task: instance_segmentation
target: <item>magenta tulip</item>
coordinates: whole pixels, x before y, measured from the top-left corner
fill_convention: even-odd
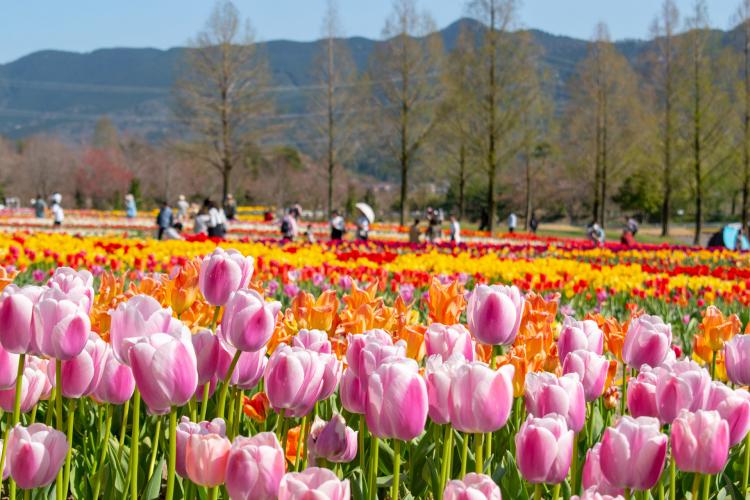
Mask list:
[[[750,334],[743,334],[736,336],[724,344],[725,360],[727,375],[729,379],[736,384],[745,386],[750,385]]]
[[[39,349],[39,354],[65,361],[71,359],[81,353],[87,341],[91,326],[88,314],[75,303],[65,299],[58,300],[50,296],[45,292],[34,307],[33,314],[32,330],[34,338],[33,344]]]
[[[708,400],[705,409],[717,411],[729,426],[730,436],[730,447],[734,446],[742,441],[750,430],[750,395],[747,390],[742,389],[732,390],[724,384],[720,382],[713,382],[709,394]]]
[[[373,436],[380,438],[390,438],[408,441],[420,435],[424,429],[428,410],[427,388],[424,380],[419,373],[418,364],[413,360],[406,357],[387,361],[371,374],[368,379],[366,421],[368,428]]]
[[[9,433],[6,456],[6,465],[13,480],[23,489],[30,489],[43,487],[49,485],[56,477],[64,462],[68,449],[68,444],[65,434],[38,422],[26,427],[17,424]]]
[[[578,321],[567,315],[564,320],[557,344],[558,348],[559,359],[564,360],[568,353],[578,350],[584,350],[592,352],[599,355],[603,354],[603,333],[594,320],[586,320]]]
[[[212,254],[205,256],[202,261],[199,277],[199,287],[204,297],[209,304],[216,306],[222,306],[226,304],[231,294],[247,286],[250,282],[253,272],[253,258],[249,256],[245,257],[239,251],[232,249],[226,251],[218,246]]]
[[[188,441],[192,435],[211,435],[226,436],[226,425],[224,420],[220,418],[213,419],[212,421],[205,421],[198,423],[191,422],[186,416],[183,416],[176,428],[176,473],[182,477],[187,477],[188,474],[186,461]]]
[[[268,302],[255,290],[242,289],[233,293],[226,304],[221,323],[221,332],[226,343],[241,351],[252,352],[263,349],[273,333],[281,305],[278,301]]]
[[[332,354],[332,347],[327,333],[323,331],[312,329],[314,330],[301,329],[292,339],[292,345],[314,351],[323,354]]]
[[[622,359],[630,367],[638,369],[644,364],[655,367],[662,363],[671,349],[672,337],[671,325],[664,323],[660,317],[644,314],[632,320],[626,333],[622,351]]]
[[[198,378],[198,391],[201,392],[203,385],[212,380],[216,380],[223,349],[219,338],[211,331],[206,328],[192,335],[191,340],[196,354]]]
[[[703,474],[716,474],[723,470],[728,458],[729,444],[729,426],[717,411],[699,410],[695,412],[683,411],[672,423],[671,439],[672,451],[677,469],[686,472],[693,472]]]
[[[548,414],[555,413],[564,417],[570,429],[577,433],[581,431],[585,422],[586,414],[586,404],[583,386],[576,373],[570,373],[561,377],[557,377],[553,374],[548,372],[529,372],[526,377],[524,390],[526,408],[528,413],[536,417],[543,417]]]
[[[516,452],[516,462],[519,472],[528,482],[554,484],[562,482],[568,474],[572,458],[574,438],[574,431],[568,428],[564,417],[554,414],[550,414],[545,417],[537,418],[529,415],[515,436]]]
[[[32,315],[34,306],[38,301],[46,287],[28,285],[21,288],[12,284],[4,288],[0,297],[0,344],[6,351],[17,354],[33,352],[38,352],[38,348],[35,344],[32,328]]]
[[[308,461],[314,465],[319,458],[335,463],[347,463],[352,461],[357,455],[358,444],[357,439],[358,433],[346,425],[344,418],[338,414],[334,414],[329,422],[325,421],[316,416],[315,420],[311,427],[307,439]]]
[[[24,368],[21,385],[20,409],[21,413],[28,413],[38,403],[44,394],[45,390],[50,384],[46,371],[41,369],[38,364],[27,358]],[[14,411],[15,387],[0,391],[0,406],[5,411],[11,413]]]
[[[433,323],[428,328],[424,337],[426,352],[428,356],[440,355],[445,362],[454,354],[460,354],[468,361],[475,361],[474,344],[472,340],[470,332],[462,324],[457,324],[448,326],[438,323]]]
[[[199,485],[209,487],[217,486],[224,483],[226,469],[231,443],[226,437],[216,434],[191,434],[187,441],[185,461],[187,473],[190,480]]]
[[[602,494],[597,491],[595,487],[587,489],[580,495],[574,495],[570,497],[570,500],[624,500],[624,496],[620,495],[615,496],[607,494]]]
[[[667,436],[661,432],[659,420],[649,417],[633,418],[629,416],[622,416],[615,426],[606,428],[603,436],[599,453],[599,462],[602,473],[609,483],[615,487],[642,491],[654,488],[664,468],[667,449]]]
[[[428,414],[431,420],[438,424],[445,424],[450,422],[450,402],[451,386],[453,378],[459,366],[466,363],[466,359],[462,355],[458,354],[451,356],[448,360],[444,361],[438,353],[429,357],[426,364],[425,377],[428,394],[428,401],[429,405]]]
[[[447,484],[443,493],[443,500],[502,500],[501,492],[499,488],[489,476],[482,474],[470,473],[465,476],[463,480],[452,480]]]
[[[65,299],[76,303],[86,314],[90,313],[92,303],[94,298],[93,279],[93,275],[87,270],[83,270],[77,271],[69,267],[57,267],[46,285],[49,287],[49,295],[59,300]]]
[[[182,322],[172,316],[171,308],[162,308],[161,304],[152,297],[145,295],[136,295],[125,302],[121,302],[115,310],[110,310],[111,321],[110,330],[110,341],[115,357],[119,362],[130,366],[129,349],[138,338],[156,333],[181,333],[183,326]]]
[[[278,495],[280,483],[286,467],[286,459],[276,436],[270,432],[264,432],[248,438],[240,436],[234,439],[229,454],[227,462],[225,486],[232,500],[275,500]]]
[[[297,347],[290,347],[285,344],[281,344],[275,349],[268,362],[264,375],[266,393],[272,407],[276,410],[285,410],[285,416],[301,417],[309,413],[316,402],[327,397],[325,393],[338,383],[337,372],[340,377],[340,370],[333,374],[330,362],[334,355],[323,354]]]
[[[509,345],[513,343],[519,329],[524,307],[524,299],[516,286],[493,285],[477,285],[469,296],[466,312],[470,331],[481,343],[493,345]]]
[[[350,500],[350,487],[349,480],[339,480],[334,472],[325,468],[311,467],[302,472],[292,472],[285,474],[280,483],[278,500]]]
[[[605,357],[588,350],[576,350],[571,352],[564,358],[563,369],[563,374],[574,373],[578,375],[583,386],[585,399],[589,402],[594,401],[603,393],[608,374],[609,362]]]
[[[119,405],[123,404],[132,397],[135,387],[135,380],[131,368],[127,365],[120,363],[116,358],[111,348],[106,354],[103,363],[102,376],[100,381],[93,393],[93,397],[97,400],[101,402]]]
[[[593,488],[599,493],[609,495],[620,495],[624,492],[622,488],[612,485],[602,473],[600,463],[600,455],[601,443],[596,443],[592,448],[588,450],[582,472],[582,485],[585,490]]]
[[[19,355],[7,351],[0,346],[0,390],[14,388],[17,377],[19,360]]]
[[[643,416],[654,417],[658,417],[658,412],[656,398],[657,373],[645,364],[641,369],[636,378],[631,378],[627,387],[627,403],[628,409],[632,417],[639,417]]]
[[[683,409],[694,411],[705,407],[708,397],[711,381],[711,377],[707,370],[701,367],[693,361],[678,361],[669,366],[660,366],[654,370],[657,378],[656,387],[656,399],[658,415],[662,423],[671,423]]]
[[[164,414],[169,412],[173,406],[181,406],[187,403],[194,394],[197,386],[197,362],[189,331],[185,328],[181,335],[164,333],[157,333],[138,339],[129,350],[130,363],[137,386],[145,403],[153,414]]]
[[[62,383],[62,395],[67,398],[79,398],[91,394],[101,382],[103,375],[104,363],[108,354],[108,345],[96,333],[91,333],[82,352],[75,357],[62,363],[61,369]],[[48,377],[57,387],[61,386],[56,381],[54,364],[50,363],[48,367]]]
[[[504,426],[508,419],[513,402],[513,379],[515,370],[512,365],[505,365],[496,370],[492,370],[489,366],[480,362],[469,362],[458,365],[453,373],[450,387],[449,410],[451,424],[457,430],[468,433],[484,433],[496,431]]]

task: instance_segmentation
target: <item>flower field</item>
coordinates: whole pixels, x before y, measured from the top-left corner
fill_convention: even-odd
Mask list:
[[[750,327],[749,254],[681,247],[594,247],[583,241],[533,238],[451,245],[411,246],[396,238],[360,243],[285,244],[263,239],[159,241],[114,235],[92,236],[22,231],[0,234],[0,406],[3,411],[3,496],[35,498],[347,499],[652,498],[747,498],[750,461]]]

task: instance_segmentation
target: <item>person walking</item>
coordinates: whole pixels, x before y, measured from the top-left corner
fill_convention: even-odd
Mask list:
[[[450,215],[450,241],[457,245],[461,243],[460,224],[458,220],[455,215]]]
[[[298,229],[297,226],[297,221],[295,215],[295,209],[296,208],[292,207],[288,209],[287,208],[287,212],[282,219],[281,224],[280,230],[282,238],[282,241],[293,241],[296,237]]]
[[[64,219],[64,211],[61,204],[62,198],[59,193],[55,193],[52,198],[52,202],[51,209],[53,220],[53,227],[57,228],[61,227]]]
[[[226,199],[224,202],[224,210],[227,220],[231,221],[235,220],[237,213],[237,204],[235,199],[232,194],[228,194]]]
[[[157,215],[158,236],[157,234],[158,240],[162,240],[165,230],[170,227],[173,223],[173,215],[171,207],[169,205],[168,201],[164,200],[161,205],[161,207]]]
[[[135,218],[137,213],[137,209],[135,199],[133,194],[129,193],[125,197],[126,217],[130,219]]]
[[[413,223],[410,227],[409,232],[409,243],[414,244],[420,244],[420,229],[419,227],[420,221],[417,217]]]
[[[357,219],[356,224],[357,228],[356,233],[357,240],[362,241],[367,241],[369,237],[369,227],[370,223],[368,218],[364,214],[360,214],[360,215]]]
[[[531,231],[532,234],[536,234],[537,230],[538,230],[539,222],[537,218],[536,217],[535,213],[532,213],[529,223],[529,227]]]
[[[517,217],[515,213],[511,212],[508,218],[508,232],[512,234],[513,232],[514,234],[517,226]]]
[[[190,205],[183,194],[179,194],[178,200],[176,204],[177,208],[177,218],[181,223],[187,220]]]
[[[46,213],[47,205],[42,196],[39,193],[34,200],[34,206],[35,214],[36,218],[44,218]]]
[[[345,230],[345,223],[344,219],[340,214],[338,210],[333,210],[330,222],[330,237],[331,241],[342,241]]]

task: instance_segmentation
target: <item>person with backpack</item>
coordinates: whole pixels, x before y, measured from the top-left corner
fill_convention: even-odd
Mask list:
[[[164,200],[161,205],[161,207],[157,215],[156,221],[158,229],[157,239],[162,240],[164,233],[166,229],[172,226],[173,222],[173,215],[171,207],[169,205],[168,201]]]
[[[292,207],[288,209],[285,215],[282,219],[280,229],[283,242],[284,241],[292,241],[296,238],[297,232],[297,221],[295,215],[295,209],[296,208]]]
[[[330,237],[331,241],[342,241],[345,231],[345,221],[337,209],[332,212],[332,217],[330,223]]]

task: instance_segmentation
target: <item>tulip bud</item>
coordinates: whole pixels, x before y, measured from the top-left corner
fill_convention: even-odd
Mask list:
[[[448,326],[437,323],[433,323],[428,328],[424,337],[427,356],[440,355],[443,361],[447,361],[453,354],[460,354],[468,361],[474,361],[474,344],[471,338],[471,334],[463,325],[459,324]]]
[[[7,445],[6,462],[10,475],[20,488],[28,490],[49,485],[55,479],[65,460],[69,444],[64,433],[40,423],[34,423],[27,427],[18,424],[10,431]]]
[[[275,328],[276,320],[281,305],[278,301],[266,302],[260,294],[254,290],[240,289],[230,296],[226,304],[221,323],[221,332],[226,343],[241,351],[252,352],[263,349],[271,337]]]
[[[656,484],[664,468],[667,449],[667,436],[661,432],[659,422],[656,418],[645,417],[633,418],[629,416],[622,416],[615,426],[607,428],[604,433],[599,452],[599,461],[602,474],[613,487],[643,491],[653,488]]]
[[[270,432],[263,432],[249,438],[238,436],[232,444],[227,462],[225,480],[227,492],[232,500],[276,500],[279,493],[279,486],[286,467],[284,453],[275,435]]]
[[[428,408],[427,388],[424,379],[420,376],[418,366],[414,360],[407,358],[401,358],[388,361],[381,365],[368,379],[366,421],[371,434],[380,438],[390,438],[408,441],[420,435],[424,429]]]
[[[307,440],[308,462],[315,465],[317,459],[321,458],[336,463],[349,463],[356,457],[358,446],[357,439],[358,433],[346,425],[344,418],[338,414],[334,414],[331,420],[327,422],[317,417],[311,427]]]
[[[586,350],[599,355],[603,354],[603,333],[594,320],[586,320],[578,321],[569,316],[566,316],[560,334],[557,345],[560,359],[564,360],[568,353],[578,350]]]
[[[622,353],[622,359],[630,367],[638,369],[644,364],[655,367],[662,363],[669,352],[672,341],[671,325],[665,324],[660,317],[645,314],[632,319],[625,337]]]
[[[515,437],[516,451],[516,463],[520,473],[526,480],[532,483],[540,483],[555,484],[564,481],[568,474],[572,458],[574,435],[573,430],[569,430],[563,417],[555,414],[550,414],[542,418],[536,418],[529,415]]]
[[[524,300],[517,287],[513,286],[494,285],[490,286],[484,285],[477,285],[469,296],[466,312],[470,331],[481,343],[493,345],[509,345],[513,343],[519,329],[524,307]]]
[[[672,424],[671,438],[672,450],[676,466],[680,471],[704,474],[716,474],[722,471],[728,459],[729,443],[729,428],[727,422],[722,419],[718,412],[714,411],[699,410],[694,413],[683,410]]]
[[[532,372],[527,374],[525,389],[525,402],[528,413],[537,417],[542,417],[551,413],[555,413],[564,417],[570,429],[576,432],[580,432],[585,422],[586,412],[586,406],[583,386],[575,373],[570,373],[559,378],[549,372]]]
[[[502,500],[500,489],[490,477],[483,474],[470,473],[465,476],[463,480],[452,480],[447,484],[443,493],[443,500]]]
[[[311,467],[302,472],[292,472],[285,474],[280,483],[278,500],[298,500],[313,499],[350,500],[350,487],[349,480],[340,480],[330,469]]]
[[[231,294],[247,286],[253,274],[253,258],[243,256],[239,251],[232,249],[225,251],[218,246],[213,253],[203,258],[199,276],[199,287],[204,297],[209,304],[216,306],[222,306],[226,304]]]

